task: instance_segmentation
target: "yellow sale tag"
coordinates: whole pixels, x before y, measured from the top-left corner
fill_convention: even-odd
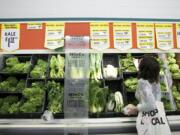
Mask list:
[[[49,49],[56,49],[64,46],[64,32],[65,24],[61,22],[53,22],[49,23],[46,23],[45,39],[45,47]]]
[[[9,23],[7,24],[2,24],[1,27],[2,25],[1,34],[1,48],[4,50],[9,51],[13,51],[18,49],[19,48],[20,34],[20,24]]]
[[[154,24],[152,23],[138,23],[136,24],[137,28],[137,46],[139,49],[150,50],[148,49],[153,49],[155,48],[155,44],[154,31]]]
[[[176,31],[177,43],[177,48],[180,48],[180,23],[178,24],[176,24]]]
[[[132,24],[127,22],[119,22],[117,23],[113,23],[113,27],[114,43],[114,48],[121,50],[127,50],[131,48],[132,48]]]
[[[155,24],[156,31],[157,47],[160,49],[164,50],[168,50],[173,48],[173,28],[172,24],[168,24],[164,23],[166,24],[160,23],[162,24],[158,23],[160,24]]]
[[[102,50],[106,49],[110,47],[109,32],[109,23],[93,22],[94,23],[90,23],[90,30],[91,44],[91,48],[98,50]]]

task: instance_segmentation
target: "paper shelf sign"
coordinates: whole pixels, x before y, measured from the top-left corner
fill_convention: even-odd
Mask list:
[[[154,24],[152,23],[136,23],[137,29],[137,47],[140,49],[149,50],[150,48],[150,50],[155,48],[155,43],[154,28]]]
[[[32,29],[42,29],[42,23],[37,23],[31,22],[33,23],[28,23],[27,25],[27,29],[31,30]]]
[[[173,48],[173,28],[172,24],[165,24],[161,23],[163,24],[158,23],[160,24],[155,24],[156,32],[157,47],[160,49],[164,50],[168,50]]]
[[[176,35],[177,39],[177,48],[180,48],[180,23],[178,24],[176,24],[176,34],[177,36]]]
[[[93,22],[95,23],[90,23],[90,32],[91,44],[91,48],[94,49],[98,50],[102,50],[106,49],[110,47],[109,32],[109,23]]]
[[[52,50],[55,49],[59,48],[64,46],[64,27],[65,27],[64,23],[59,22],[55,23],[57,22],[53,22],[51,23],[46,23],[45,38],[45,48],[52,49]]]
[[[121,22],[117,23],[113,23],[113,27],[114,43],[114,48],[121,50],[127,50],[131,48],[132,48],[132,24],[130,23],[124,22]]]
[[[1,48],[4,50],[9,51],[13,51],[19,49],[20,32],[20,24],[16,24],[10,23],[12,24],[2,24],[1,27]]]

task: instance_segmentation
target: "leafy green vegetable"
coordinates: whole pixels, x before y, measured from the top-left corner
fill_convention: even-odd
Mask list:
[[[170,111],[172,110],[172,105],[171,107],[170,101],[165,98],[162,98],[161,100],[164,104],[164,106],[165,110]]]
[[[14,56],[15,57],[11,57],[7,58],[5,64],[6,62],[6,64],[3,70],[2,69],[3,72],[16,73],[28,73],[30,68],[30,61],[26,61],[25,63],[23,62],[19,62],[18,57]]]
[[[25,113],[26,112],[37,112],[41,107],[42,109],[43,104],[45,91],[43,89],[43,82],[36,82],[32,83],[31,87],[27,88],[26,87],[23,91],[23,95],[26,99],[26,100],[20,108],[20,111]]]
[[[19,100],[17,96],[8,96],[4,98],[0,98],[0,112],[1,114],[16,113],[19,111],[19,107],[20,103],[17,101]]]
[[[173,78],[180,78],[180,69],[178,64],[176,64],[175,53],[170,53],[166,55],[168,56],[167,57],[168,63],[167,61],[169,69],[169,70],[171,73]]]
[[[161,81],[160,80],[160,85],[161,91],[167,91],[165,82]]]
[[[138,81],[138,79],[136,78],[131,77],[127,79],[126,79],[124,83],[127,91],[131,92],[135,92],[137,87]]]
[[[50,78],[63,78],[64,76],[64,70],[65,62],[64,57],[60,56],[62,55],[57,55],[57,57],[53,55],[50,60]]]
[[[47,62],[41,59],[39,59],[38,58],[37,63],[34,68],[30,73],[30,77],[37,79],[40,78],[45,78],[46,74],[46,72]]]
[[[131,54],[127,54],[125,58],[120,59],[121,69],[123,72],[136,72],[137,70],[133,62],[133,58]]]
[[[99,80],[97,79],[102,79],[103,78],[102,75],[102,70],[101,65],[102,67],[102,61],[103,55],[101,54],[90,54],[90,60],[89,58],[90,62],[90,64],[89,71],[90,69],[89,73],[89,77],[92,79]]]
[[[63,105],[64,93],[64,89],[59,82],[52,81],[48,81],[47,86],[46,84],[46,88],[48,92],[48,110],[55,114],[56,113],[64,112],[63,111]]]
[[[22,78],[19,82],[15,77],[8,77],[7,79],[1,82],[0,83],[0,90],[12,92],[18,91],[22,91],[25,87],[25,82]]]
[[[13,66],[19,63],[18,57],[10,57],[6,59],[6,65],[9,66]]]
[[[172,88],[172,92],[176,105],[177,109],[180,110],[180,91],[178,91],[178,85],[176,86],[177,85],[173,85]]]
[[[108,94],[108,89],[106,88],[100,88],[100,82],[96,81],[91,81],[90,83],[89,94],[89,98],[90,96],[89,102],[90,112],[95,113],[101,113],[103,110],[104,112],[104,110],[106,106],[106,101]]]

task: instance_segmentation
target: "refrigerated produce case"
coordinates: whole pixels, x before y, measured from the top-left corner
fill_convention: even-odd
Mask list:
[[[53,54],[2,54],[0,58],[1,64],[0,72],[0,76],[1,82],[6,81],[8,77],[16,77],[18,81],[25,80],[25,89],[34,87],[34,82],[41,82],[43,86],[44,92],[40,92],[42,99],[40,105],[33,111],[22,110],[18,110],[14,113],[11,111],[4,112],[0,114],[0,130],[2,135],[11,134],[18,134],[20,135],[25,133],[28,134],[64,134],[67,130],[75,131],[80,129],[84,130],[90,134],[136,134],[136,130],[135,126],[136,116],[128,116],[124,115],[121,108],[120,112],[114,110],[108,111],[105,105],[102,112],[96,113],[89,112],[89,118],[75,119],[64,119],[63,110],[55,110],[54,119],[48,115],[46,116],[50,118],[42,117],[44,112],[49,109],[49,103],[51,102],[49,98],[49,93],[52,92],[49,87],[45,87],[49,82],[53,82],[57,83],[59,87],[63,87],[59,91],[63,90],[64,82],[64,78],[67,76],[56,78],[52,78],[50,74],[51,70],[50,63],[52,56],[61,55],[65,60],[66,54],[55,53]],[[128,71],[122,70],[122,62],[124,58],[127,58],[127,54],[110,54],[104,53],[102,58],[101,65],[102,78],[100,79],[101,83],[100,87],[108,89],[108,95],[106,100],[108,100],[110,93],[114,93],[118,91],[122,93],[124,105],[131,103],[137,104],[137,102],[134,95],[135,91],[134,87],[130,90],[126,84],[126,80],[132,78],[132,77],[136,78],[138,74],[134,66],[133,71]],[[162,91],[162,94],[166,100],[169,104],[170,108],[168,108],[166,112],[169,123],[172,131],[174,135],[179,133],[180,125],[180,113],[177,107],[177,100],[175,96],[173,99],[173,92],[168,81],[169,78],[166,75],[168,68],[165,63],[163,78],[162,77],[166,87],[166,91]],[[12,90],[11,87],[8,91],[4,89],[0,89],[0,94],[1,98],[9,96],[18,96],[18,103],[20,100],[20,105],[22,105],[28,101],[30,97],[25,93],[23,89],[18,89]],[[20,63],[30,62],[28,70],[22,70],[27,72],[25,72],[7,69],[10,71],[4,70],[7,65],[6,60],[10,57],[14,57],[14,56],[18,58]],[[104,74],[104,68],[108,65],[113,65],[118,71],[117,77],[113,78],[106,78]],[[46,63],[44,68],[44,72],[35,76],[32,75],[32,71],[38,63],[39,58]],[[173,80],[173,85],[177,86],[177,91],[180,90],[178,85],[180,80],[177,78]],[[131,57],[139,59],[146,54],[132,54]],[[147,54],[156,57],[161,57],[157,54]],[[34,97],[38,95],[34,95],[31,93]],[[135,83],[131,85],[137,85]],[[62,100],[60,100],[62,106]],[[63,67],[64,72],[65,68]],[[43,67],[41,64],[41,68]]]

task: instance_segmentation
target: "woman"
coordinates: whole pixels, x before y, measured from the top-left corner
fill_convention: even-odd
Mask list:
[[[156,101],[160,101],[161,99],[160,85],[159,80],[159,76],[160,68],[159,64],[155,58],[148,56],[146,56],[142,59],[141,60],[139,66],[138,84],[137,89],[135,95],[139,102],[140,103],[136,106],[129,104],[127,110],[128,108],[128,115],[132,115],[136,114],[140,111],[145,111],[145,112],[156,109]]]

